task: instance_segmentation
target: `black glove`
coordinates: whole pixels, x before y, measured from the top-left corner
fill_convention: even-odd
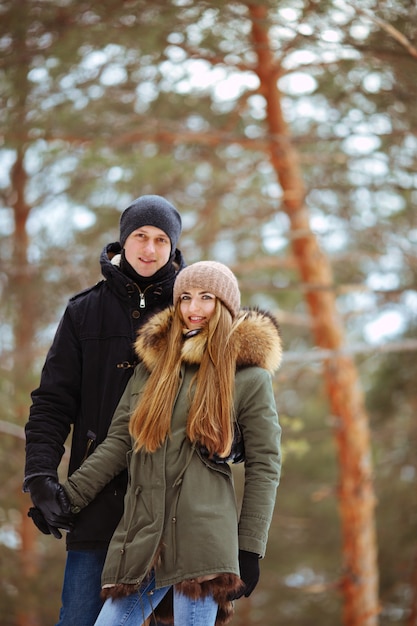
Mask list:
[[[71,504],[64,489],[55,477],[42,475],[31,478],[28,482],[28,486],[33,504],[40,511],[49,530],[58,539],[63,536],[57,528],[61,528],[68,531],[72,529],[74,516],[71,510]],[[43,521],[37,513],[32,511],[30,515],[39,529],[43,532],[44,526]]]
[[[52,533],[40,509],[36,507],[30,507],[28,513],[27,512],[28,517],[32,518],[33,521],[36,526],[42,533],[48,535]],[[60,532],[60,537],[62,536]]]
[[[240,577],[244,584],[242,589],[234,594],[228,599],[234,600],[244,596],[248,598],[255,588],[259,580],[260,573],[259,562],[259,556],[255,553],[243,550],[239,550],[239,557]]]

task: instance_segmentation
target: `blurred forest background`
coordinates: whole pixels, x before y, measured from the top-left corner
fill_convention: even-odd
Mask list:
[[[3,626],[49,626],[57,620],[65,552],[64,541],[41,535],[26,516],[30,496],[21,493],[24,461],[24,429],[31,396],[59,318],[70,295],[100,280],[99,255],[104,244],[117,240],[119,213],[137,196],[153,192],[169,198],[183,214],[184,230],[179,246],[188,262],[213,258],[230,264],[240,280],[244,305],[256,305],[274,310],[280,321],[285,349],[284,363],[274,382],[283,432],[284,460],[281,485],[260,583],[252,597],[239,601],[233,625],[334,626],[417,626],[417,107],[417,7],[413,0],[263,0],[257,1],[125,0],[0,0],[0,621]]]

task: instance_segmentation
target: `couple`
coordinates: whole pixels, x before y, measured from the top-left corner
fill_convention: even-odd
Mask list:
[[[138,363],[116,410],[107,436],[90,457],[56,491],[56,501],[63,504],[47,519],[52,529],[69,525],[68,508],[76,515],[91,503],[101,491],[127,468],[128,480],[123,516],[110,543],[102,575],[102,597],[106,599],[96,622],[96,626],[139,625],[152,615],[158,616],[159,623],[172,623],[172,613],[175,626],[212,626],[229,622],[233,611],[233,599],[251,593],[259,578],[259,559],[264,556],[268,531],[274,506],[280,468],[280,433],[270,375],[278,368],[281,358],[281,344],[275,320],[265,312],[240,310],[240,293],[236,278],[225,265],[211,261],[202,261],[180,270],[175,279],[172,305],[151,317],[141,326],[135,345]],[[241,513],[237,512],[230,462],[243,461],[245,465],[245,484]]]

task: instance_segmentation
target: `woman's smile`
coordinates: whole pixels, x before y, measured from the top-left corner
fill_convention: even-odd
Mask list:
[[[216,296],[209,292],[202,290],[199,288],[191,288],[187,291],[182,293],[180,297],[180,310],[185,324],[188,329],[202,328],[210,319],[215,309],[216,301]]]

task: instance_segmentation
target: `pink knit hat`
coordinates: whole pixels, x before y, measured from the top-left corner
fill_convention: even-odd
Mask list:
[[[234,317],[238,314],[240,307],[240,292],[237,279],[233,273],[228,267],[221,263],[213,261],[201,261],[188,266],[180,271],[175,281],[173,295],[173,303],[175,305],[183,292],[190,288],[201,288],[213,294],[220,299]]]

